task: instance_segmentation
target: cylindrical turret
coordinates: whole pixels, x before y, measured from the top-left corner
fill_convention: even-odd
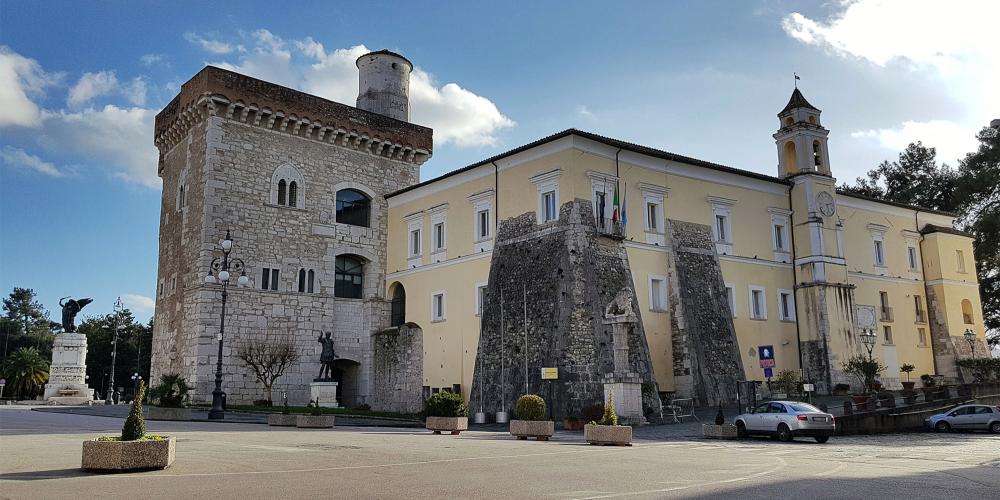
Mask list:
[[[400,120],[409,121],[409,77],[412,70],[412,63],[401,55],[384,49],[366,54],[357,59],[356,64],[359,70],[359,93],[356,104],[358,108],[391,117]]]

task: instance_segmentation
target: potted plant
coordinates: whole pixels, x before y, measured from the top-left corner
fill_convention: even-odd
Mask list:
[[[916,383],[910,380],[910,374],[915,368],[915,366],[911,364],[904,364],[900,366],[900,371],[906,374],[906,381],[901,382],[902,385],[905,391],[912,391]]]
[[[863,392],[859,394],[852,394],[852,399],[861,409],[863,404],[866,409],[871,393],[876,392],[877,376],[887,368],[877,361],[868,357],[861,355],[854,355],[842,364],[843,370],[846,374],[855,375],[863,388]]]
[[[307,405],[310,410],[308,415],[296,415],[295,426],[299,428],[332,428],[335,424],[335,419],[334,415],[324,415],[321,408],[319,398],[311,402]]]
[[[570,416],[565,418],[563,422],[564,430],[571,431],[579,431],[583,430],[584,425],[583,421],[579,418],[575,416]]]
[[[525,440],[533,436],[539,441],[547,441],[554,433],[554,423],[546,418],[546,403],[539,395],[527,394],[519,397],[515,406],[516,419],[510,421],[509,432],[520,440]]]
[[[190,388],[186,382],[185,378],[178,374],[163,374],[160,378],[159,384],[150,390],[150,399],[153,404],[149,409],[147,419],[152,420],[191,421],[191,409],[184,407]]]
[[[425,427],[435,434],[439,434],[443,431],[449,432],[453,435],[458,435],[461,431],[468,430],[468,408],[461,394],[446,392],[442,392],[431,396],[425,403],[425,412],[426,418]]]
[[[631,446],[632,438],[632,426],[618,425],[618,418],[615,412],[613,397],[609,394],[609,398],[604,413],[600,422],[591,422],[585,425],[584,431],[585,435],[585,440],[592,445],[608,445]]]
[[[934,392],[937,390],[936,385],[936,381],[934,377],[928,374],[924,374],[920,377],[923,385],[922,390],[926,401],[933,401],[934,396]]]
[[[831,395],[838,396],[843,396],[847,395],[850,390],[850,385],[845,383],[839,383],[835,384]]]
[[[296,426],[297,422],[297,416],[290,413],[287,398],[285,394],[281,413],[277,414],[268,414],[268,425],[273,426],[287,426],[289,427]]]
[[[171,465],[175,458],[176,437],[147,434],[143,417],[142,402],[145,395],[145,383],[140,380],[136,396],[132,403],[129,415],[125,421],[120,436],[101,436],[94,440],[84,441],[82,451],[82,466],[83,470],[102,471],[127,471],[165,468]]]
[[[737,428],[734,424],[726,424],[725,419],[721,405],[720,404],[715,420],[715,424],[703,424],[703,437],[711,439],[735,439],[738,437]]]

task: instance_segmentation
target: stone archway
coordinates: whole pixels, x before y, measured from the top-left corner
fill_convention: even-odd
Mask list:
[[[338,384],[337,389],[337,400],[342,407],[353,407],[359,405],[360,363],[350,359],[342,358],[334,361],[333,366],[334,370],[333,377]]]

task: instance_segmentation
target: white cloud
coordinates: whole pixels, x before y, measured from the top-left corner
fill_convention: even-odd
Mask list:
[[[918,72],[929,70],[939,81],[935,82],[950,99],[959,104],[952,116],[940,116],[929,119],[924,115],[908,115],[898,126],[876,130],[863,130],[851,134],[856,138],[876,138],[884,149],[903,149],[909,140],[922,140],[925,145],[937,147],[943,160],[951,160],[971,150],[975,143],[974,135],[1000,108],[1000,92],[996,91],[1000,76],[1000,53],[996,39],[996,23],[1000,16],[1000,2],[981,2],[962,0],[945,2],[901,0],[842,0],[837,13],[827,21],[817,21],[795,12],[782,19],[782,27],[789,36],[804,43],[821,47],[843,57],[854,57],[883,68],[902,68]],[[923,111],[917,106],[914,113]]]
[[[586,105],[578,105],[576,108],[577,115],[585,119],[589,120],[593,120],[597,117],[592,113]]]
[[[139,107],[125,108],[112,105],[107,105],[100,109],[89,108],[78,112],[43,112],[44,132],[36,139],[46,150],[63,155],[75,155],[86,158],[93,164],[106,167],[116,176],[127,181],[158,189],[160,182],[157,173],[157,151],[152,142],[155,111]]]
[[[937,150],[937,158],[939,162],[944,162],[956,167],[957,159],[964,158],[966,153],[973,151],[977,148],[978,142],[973,135],[969,133],[969,129],[955,122],[939,120],[925,122],[905,121],[901,126],[887,129],[868,130],[852,132],[851,137],[857,139],[871,139],[877,141],[880,146],[887,149],[902,151],[912,142],[922,141],[925,146],[934,146]]]
[[[144,66],[149,67],[165,62],[166,56],[162,54],[151,53],[141,56],[140,61]]]
[[[118,81],[114,71],[102,71],[95,73],[88,72],[83,74],[79,80],[70,90],[67,99],[67,105],[71,108],[78,109],[96,97],[108,94],[112,92],[118,88]]]
[[[155,304],[154,299],[143,295],[130,293],[121,295],[122,301],[126,307],[134,313],[141,313],[148,316],[154,312]]]
[[[231,44],[213,39],[207,39],[193,32],[189,32],[184,35],[184,37],[187,41],[198,45],[205,51],[215,54],[227,54],[233,52],[234,48]]]
[[[41,111],[37,104],[30,97],[34,95],[41,95],[45,87],[56,84],[61,78],[61,74],[52,74],[44,72],[39,64],[35,60],[24,57],[5,46],[0,46],[0,127],[10,126],[35,127],[41,125]]]
[[[138,77],[133,79],[131,83],[122,87],[121,91],[124,97],[132,104],[136,106],[141,106],[145,105],[146,95],[146,83],[142,78]]]
[[[54,164],[44,161],[40,158],[30,154],[19,148],[15,148],[9,145],[0,150],[0,162],[12,167],[19,168],[26,168],[47,175],[54,177],[63,177],[64,173],[58,170]]]
[[[258,78],[298,89],[338,102],[354,105],[358,90],[358,71],[355,63],[358,57],[370,51],[365,45],[329,50],[310,37],[300,40],[286,41],[263,28],[250,34],[254,44],[251,50],[240,54],[238,61],[220,61],[213,64]],[[498,141],[497,134],[500,130],[516,125],[511,119],[501,113],[492,101],[454,83],[437,84],[429,73],[416,66],[411,74],[410,85],[411,122],[434,128],[436,145],[451,144],[462,147],[493,145]]]

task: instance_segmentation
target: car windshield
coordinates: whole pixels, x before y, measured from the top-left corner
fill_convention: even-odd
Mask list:
[[[819,409],[811,405],[803,403],[795,403],[787,405],[797,412],[821,412]]]

